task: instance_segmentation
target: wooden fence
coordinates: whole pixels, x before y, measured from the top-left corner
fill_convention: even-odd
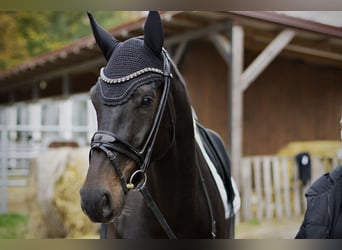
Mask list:
[[[302,215],[306,208],[306,202],[304,194],[306,190],[319,176],[337,166],[342,164],[342,158],[337,158],[311,157],[311,180],[307,185],[303,186],[299,178],[298,167],[293,157],[261,156],[254,157],[244,157],[241,172],[241,185],[240,189],[241,199],[240,220],[244,221],[254,219],[260,220],[276,218],[286,218]]]
[[[21,125],[17,125],[13,127],[5,126],[0,126],[0,194],[0,213],[6,213],[8,205],[8,187],[25,187],[27,184],[27,178],[30,172],[30,168],[31,160],[41,153],[48,149],[48,143],[54,141],[54,139],[63,141],[63,136],[57,137],[48,137],[44,140],[36,141],[18,141],[18,133],[26,133],[31,135],[34,133],[52,133],[61,134],[66,132],[75,133],[76,136],[69,141],[78,141],[77,134],[78,136],[80,134],[84,135],[78,140],[83,143],[85,137],[89,137],[95,130],[95,128],[88,126],[74,126],[69,128],[69,131],[65,131],[65,129],[59,126],[42,126],[38,127]],[[11,139],[11,134],[14,134],[15,140]]]
[[[276,218],[287,218],[293,216],[299,216],[304,212],[306,203],[304,195],[306,188],[315,180],[324,173],[337,166],[342,164],[342,159],[336,157],[332,158],[316,157],[312,157],[312,177],[310,183],[303,187],[298,177],[298,167],[293,157],[263,156],[255,156],[251,157],[243,157],[241,169],[241,184],[239,189],[241,197],[241,208],[239,214],[238,220],[244,221],[254,219],[260,220]],[[54,126],[41,126],[35,129],[29,126],[18,126],[12,127],[0,126],[0,136],[1,140],[0,155],[0,212],[7,212],[7,188],[11,186],[25,186],[27,182],[27,176],[29,172],[30,160],[47,147],[40,142],[29,142],[25,143],[13,142],[9,140],[10,133],[26,132],[31,131],[39,133],[48,132],[62,133],[66,131],[63,128]],[[71,127],[69,131],[91,135],[94,131],[94,127]]]

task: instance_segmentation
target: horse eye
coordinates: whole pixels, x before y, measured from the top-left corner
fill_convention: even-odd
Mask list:
[[[141,102],[141,105],[144,106],[150,106],[153,102],[153,98],[150,96],[147,96],[143,97],[143,98]]]

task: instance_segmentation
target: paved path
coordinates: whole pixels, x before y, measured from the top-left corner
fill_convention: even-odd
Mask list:
[[[237,223],[236,225],[235,238],[238,239],[294,239],[294,238],[298,231],[302,221],[302,217],[296,218],[277,220],[270,220],[257,223],[258,222],[245,222]],[[98,239],[100,235],[88,235],[78,238],[89,239]]]
[[[302,222],[303,216],[298,218],[285,219],[277,220],[271,220],[260,222],[241,222],[236,224],[235,238],[238,239],[293,239],[297,233]]]

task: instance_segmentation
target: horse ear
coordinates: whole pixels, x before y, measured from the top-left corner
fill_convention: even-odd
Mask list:
[[[107,61],[109,60],[114,49],[119,42],[112,35],[106,31],[99,25],[97,23],[94,18],[92,14],[88,11],[87,13],[89,18],[94,37],[95,37],[96,42],[101,50]]]
[[[164,40],[164,36],[163,31],[160,15],[159,15],[158,11],[150,11],[144,26],[144,44],[152,50],[155,54],[159,56],[161,52]]]

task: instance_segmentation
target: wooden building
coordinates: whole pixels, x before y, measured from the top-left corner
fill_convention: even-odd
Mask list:
[[[339,140],[339,121],[342,111],[342,28],[269,12],[161,12],[165,35],[165,46],[169,51],[186,80],[190,98],[200,120],[204,125],[217,131],[225,141],[232,158],[233,173],[238,179],[241,156],[248,155],[273,154],[290,141],[311,140]],[[10,69],[0,72],[0,106],[5,107],[16,103],[37,102],[43,98],[54,97],[62,100],[79,93],[86,93],[96,81],[100,69],[105,63],[92,36],[88,36],[59,50],[48,53]],[[144,18],[112,28],[108,30],[121,41],[142,34]]]

